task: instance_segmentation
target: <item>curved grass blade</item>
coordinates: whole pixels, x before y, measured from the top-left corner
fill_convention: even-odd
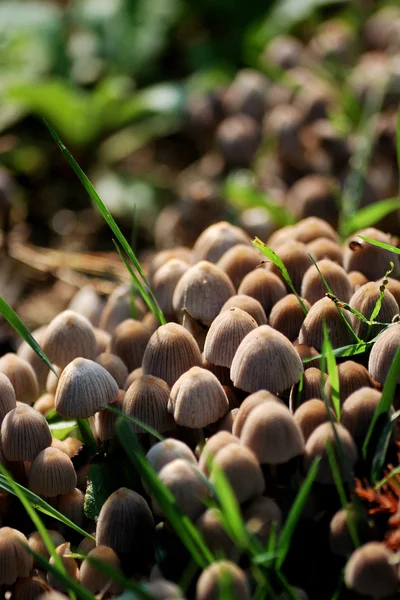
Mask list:
[[[340,400],[339,377],[335,358],[331,342],[330,342],[328,329],[325,319],[323,322],[323,345],[322,347],[323,353],[326,357],[326,368],[330,385],[333,404],[338,422],[340,419],[341,404]]]
[[[287,284],[290,288],[292,292],[296,297],[305,315],[307,316],[308,310],[299,294],[297,292],[294,286],[287,269],[283,262],[279,257],[268,245],[263,242],[258,238],[255,238],[252,243],[259,250],[278,268],[283,278]]]
[[[376,340],[376,338],[367,342],[361,341],[359,343],[347,345],[333,350],[333,355],[338,358],[357,355],[368,351]],[[305,364],[312,361],[317,359],[326,358],[325,354],[321,353],[314,357],[303,359],[303,363]]]
[[[89,419],[83,418],[77,420],[77,424],[83,442],[85,446],[90,454],[95,454],[97,450],[97,444],[88,420]]]
[[[400,249],[395,246],[379,241],[373,239],[365,236],[359,235],[356,236],[359,237],[359,238],[373,245],[390,251],[396,254],[400,254]]]
[[[4,474],[0,473],[0,488],[18,497],[19,492],[23,494],[33,508],[59,521],[77,532],[83,536],[95,541],[95,538],[70,520],[57,510],[50,505],[44,500],[20,484],[15,481],[13,486],[11,486],[9,481]]]
[[[4,299],[0,297],[0,312],[13,328],[20,336],[35,352],[48,367],[56,376],[58,379],[58,376],[50,361],[38,343],[33,337],[20,318],[7,303]]]
[[[347,237],[355,232],[372,226],[388,215],[392,212],[400,209],[400,197],[392,198],[375,203],[360,209],[353,215],[348,218],[344,227],[344,235]]]
[[[60,137],[48,122],[44,119],[45,124],[56,143],[75,173],[103,218],[113,232],[121,246],[138,272],[139,277],[137,277],[138,289],[143,298],[146,303],[150,300],[150,308],[161,324],[165,324],[165,319],[137,258],[131,247],[120,229],[87,176],[73,157],[62,141]]]

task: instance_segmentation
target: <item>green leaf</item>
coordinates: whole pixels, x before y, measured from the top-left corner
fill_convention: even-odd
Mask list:
[[[149,308],[159,320],[160,324],[165,324],[166,322],[158,303],[150,287],[139,262],[128,242],[87,176],[80,167],[66,147],[59,136],[47,121],[44,121],[53,138],[85,189],[102,216],[116,237],[119,243],[138,273],[136,277],[135,283],[143,299]]]
[[[338,422],[340,419],[341,405],[340,400],[339,377],[335,357],[333,353],[332,345],[329,338],[329,333],[325,319],[323,322],[323,345],[322,347],[324,356],[326,356],[327,370],[331,391],[332,400]]]
[[[350,216],[345,222],[343,235],[346,237],[357,231],[373,226],[392,212],[400,209],[400,197],[380,201],[359,209],[355,214]]]
[[[276,562],[276,568],[279,572],[289,551],[292,537],[296,526],[301,516],[319,469],[320,457],[316,457],[310,467],[307,474],[293,503],[279,537],[277,549],[278,558]]]
[[[50,430],[52,434],[52,437],[62,441],[66,438],[73,435],[77,429],[77,423],[74,419],[69,421],[61,421],[49,424]]]
[[[333,355],[337,358],[352,356],[364,353],[368,351],[373,345],[376,339],[374,339],[367,342],[361,341],[358,343],[345,346],[338,348],[333,350]],[[303,362],[305,364],[312,361],[322,359],[320,358],[327,357],[322,353],[314,357],[304,359]]]
[[[0,297],[0,312],[13,328],[20,336],[35,352],[54,374],[59,378],[50,361],[40,346],[31,334],[17,314],[13,310],[5,301],[4,299]]]
[[[292,292],[296,297],[305,315],[307,316],[308,310],[304,303],[302,299],[297,292],[294,286],[287,269],[283,262],[275,252],[268,246],[257,237],[252,243],[263,254],[278,268],[283,278],[287,284],[290,288]]]

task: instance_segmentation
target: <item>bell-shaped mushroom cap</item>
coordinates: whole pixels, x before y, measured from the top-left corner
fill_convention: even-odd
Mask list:
[[[227,557],[232,557],[235,553],[235,544],[224,528],[222,524],[223,517],[220,510],[216,508],[209,508],[198,519],[195,524],[203,537],[208,548],[217,556],[222,554]]]
[[[51,445],[52,441],[52,435],[48,424],[44,416],[39,412],[30,406],[20,404],[6,415],[1,426],[1,450],[8,461],[31,461],[43,450]]]
[[[86,418],[93,415],[99,410],[106,407],[117,399],[119,390],[116,381],[109,372],[96,362],[83,358],[76,358],[66,366],[60,377],[55,396],[55,407],[58,413],[64,417],[77,418]]]
[[[328,259],[323,259],[317,263],[319,271],[314,264],[311,265],[304,275],[301,287],[301,295],[313,304],[326,295],[326,288],[323,280],[319,272],[322,274],[334,294],[343,302],[348,302],[352,294],[352,288],[346,272],[341,266]]]
[[[146,454],[146,459],[148,462],[157,473],[167,464],[179,458],[184,459],[195,465],[197,464],[197,460],[191,449],[183,442],[174,438],[167,438],[162,441],[155,444]]]
[[[70,555],[72,554],[69,542],[65,542],[56,548],[56,553],[60,558],[66,572],[73,580],[77,582],[79,578],[79,568],[75,559]],[[48,570],[47,576],[47,580],[50,585],[56,589],[62,591],[67,591],[64,585],[54,572]],[[51,556],[49,562],[50,565],[54,567],[56,563],[53,556]]]
[[[208,474],[212,461],[218,452],[229,444],[234,443],[240,444],[240,440],[229,432],[224,431],[220,431],[209,437],[201,452],[199,460],[199,468],[204,474]]]
[[[259,301],[252,297],[248,295],[243,294],[239,294],[229,298],[222,307],[220,313],[221,313],[232,308],[239,308],[244,311],[248,313],[256,321],[258,325],[263,325],[268,323],[267,318],[264,309]]]
[[[251,596],[249,586],[244,572],[235,564],[229,561],[224,560],[214,562],[203,571],[197,583],[196,590],[196,600],[218,600],[221,596],[221,589],[227,590],[226,596],[233,600],[250,600]]]
[[[205,508],[204,501],[207,497],[208,493],[208,489],[204,477],[196,467],[185,459],[179,458],[167,463],[157,474],[161,482],[173,495],[178,506],[183,513],[187,515],[190,519],[195,520],[201,515]],[[163,515],[162,506],[161,508],[153,497],[152,502],[154,513]]]
[[[122,322],[114,329],[110,344],[110,351],[121,359],[127,367],[129,372],[141,366],[143,355],[150,337],[150,332],[145,325],[138,321],[133,319],[127,319]]]
[[[369,357],[368,370],[372,377],[381,384],[385,383],[389,370],[400,342],[400,325],[395,323],[382,332],[373,346]],[[398,383],[400,383],[400,375],[399,373]]]
[[[235,419],[232,434],[238,438],[240,437],[243,426],[250,412],[251,411],[262,403],[266,401],[274,401],[282,403],[282,400],[270,392],[266,390],[260,390],[256,392],[247,396],[240,406],[238,413]]]
[[[238,308],[231,308],[231,309],[221,312],[213,321],[207,334],[204,347],[204,356],[206,360],[216,365],[230,367],[235,354],[238,347],[246,335],[251,331],[257,328],[257,322],[246,312]]]
[[[227,275],[220,269],[210,262],[205,261],[201,261],[187,270],[182,276],[176,286],[173,297],[173,307],[179,318],[184,307],[192,318],[204,324],[209,326],[213,320],[219,313],[223,305],[229,298],[235,294],[235,288]]]
[[[210,473],[210,482],[213,483],[218,475],[219,469],[223,471],[231,487],[238,502],[241,504],[249,500],[254,497],[259,496],[264,492],[265,486],[264,478],[260,467],[256,457],[253,452],[244,446],[237,443],[232,443],[223,447],[214,455],[211,466]]]
[[[32,555],[23,547],[23,544],[27,545],[28,541],[23,533],[15,529],[8,527],[0,527],[0,585],[12,585],[19,577],[28,577],[33,565]]]
[[[368,387],[362,387],[347,397],[341,408],[341,424],[349,431],[358,446],[362,445],[366,436],[378,405],[382,395],[378,390]]]
[[[76,487],[77,483],[77,476],[73,465],[70,459],[65,452],[54,447],[50,447],[41,451],[32,461],[28,476],[28,486],[30,490],[39,495],[47,497],[53,497],[73,491]]]
[[[334,302],[326,297],[319,300],[313,304],[306,317],[301,327],[299,335],[299,343],[314,347],[318,350],[321,350],[323,342],[323,323],[324,319],[328,325],[331,344],[334,349],[350,344],[354,341],[353,335],[340,314]],[[347,314],[343,313],[346,318]]]
[[[170,394],[170,389],[167,383],[161,379],[150,375],[146,375],[135,380],[128,389],[125,395],[123,405],[123,411],[128,415],[137,419],[160,433],[173,429],[174,425],[174,420],[168,412],[167,407]],[[132,422],[131,427],[137,433],[146,433],[146,431],[139,425]]]
[[[35,351],[27,342],[23,341],[17,351],[17,355],[22,359],[31,365],[36,375],[39,386],[39,391],[43,391],[45,389],[45,385],[49,369],[47,365],[42,360]],[[37,341],[41,347],[43,343],[43,340],[47,325],[45,325],[31,332],[32,337]]]
[[[308,367],[304,372],[301,393],[300,390],[300,383],[293,386],[290,393],[290,407],[293,412],[299,403],[303,403],[308,400],[318,398],[322,399],[322,392],[321,387],[324,388],[328,379],[327,373],[322,372],[319,368],[313,367]]]
[[[348,475],[347,471],[351,471],[357,461],[358,455],[357,449],[352,437],[348,431],[341,425],[327,422],[320,425],[315,429],[306,442],[304,460],[304,466],[307,471],[312,462],[318,456],[322,457],[319,465],[319,469],[315,480],[324,484],[333,484],[334,482],[330,466],[326,449],[326,444],[329,443],[332,447],[337,457],[337,462],[341,471],[341,476],[344,481],[348,481]],[[340,458],[341,455],[337,446],[337,436],[340,441],[348,469],[344,472]]]
[[[0,372],[0,423],[2,422],[7,413],[16,408],[16,397],[15,393],[14,388],[7,376]]]
[[[131,306],[130,285],[122,285],[115,288],[109,297],[100,317],[99,328],[107,332],[112,333],[119,323],[131,317]],[[137,319],[142,319],[146,311],[143,303],[136,301],[135,304],[137,312]]]
[[[370,542],[358,548],[353,552],[345,568],[345,585],[359,594],[365,595],[369,597],[383,598],[395,594],[397,590],[397,579],[395,566],[390,563],[392,555],[389,549],[381,542]]]
[[[328,222],[320,218],[311,216],[311,217],[301,219],[295,226],[294,232],[294,236],[296,240],[307,244],[318,238],[322,237],[330,239],[337,242],[338,240],[338,234]]]
[[[80,527],[84,526],[84,521],[85,517],[84,512],[84,496],[83,492],[79,489],[75,488],[73,491],[60,495],[58,499],[58,510],[66,517],[71,521]]]
[[[349,305],[367,318],[369,320],[381,294],[381,282],[369,282],[359,287],[350,299]],[[384,294],[381,300],[381,306],[378,314],[374,320],[383,323],[391,323],[393,318],[399,311],[399,307],[397,301],[388,289],[384,289]],[[360,338],[364,340],[368,334],[370,339],[374,338],[384,327],[384,325],[374,325],[370,327],[355,315],[353,313],[351,317],[353,329]]]
[[[300,329],[305,317],[304,311],[297,298],[294,294],[288,294],[276,303],[272,309],[270,315],[270,326],[283,334],[291,341],[297,340]],[[310,305],[308,301],[303,299],[303,301],[307,309],[309,309]]]
[[[41,556],[47,560],[49,559],[50,555],[39,531],[35,531],[29,535],[28,540],[28,544],[31,549]],[[58,531],[52,530],[47,531],[55,547],[58,547],[66,541],[62,535]]]
[[[264,268],[257,268],[246,275],[243,279],[238,290],[238,295],[246,295],[252,297],[260,302],[267,316],[269,315],[274,305],[287,294],[285,286],[280,278],[276,274],[269,271]]]
[[[331,551],[335,554],[340,556],[349,557],[356,547],[349,528],[349,524],[356,530],[361,543],[378,539],[379,533],[378,529],[375,523],[369,519],[367,511],[362,507],[349,504],[346,509],[341,509],[335,513],[330,522],[329,531],[329,543]]]
[[[238,244],[225,252],[216,265],[225,272],[231,280],[235,288],[237,290],[245,275],[260,265],[263,257],[259,251],[252,246],[242,244]]]
[[[128,370],[121,358],[111,353],[104,352],[97,356],[96,361],[99,364],[109,372],[113,377],[118,385],[119,389],[124,389],[124,386],[129,374]]]
[[[241,443],[252,450],[260,463],[273,464],[279,464],[284,463],[299,455],[303,454],[304,450],[304,440],[302,432],[288,409],[284,405],[277,402],[264,402],[259,406],[254,408],[249,414],[243,426],[240,437]]]
[[[38,576],[29,577],[20,579],[16,582],[13,592],[13,598],[16,600],[29,600],[34,599],[43,598],[43,594],[50,591],[51,587],[47,584],[45,580]]]
[[[302,432],[305,440],[309,438],[312,432],[321,424],[329,421],[329,416],[324,402],[319,399],[309,399],[298,407],[294,414],[294,419]],[[332,417],[335,416],[331,410]]]
[[[191,368],[178,379],[172,388],[168,405],[168,410],[173,416],[176,423],[194,429],[199,429],[215,422],[226,414],[229,410],[229,403],[224,389],[215,375],[208,370],[196,366]]]
[[[143,375],[152,375],[160,378],[167,382],[171,388],[180,376],[194,366],[202,366],[202,357],[198,346],[194,338],[185,328],[178,324],[174,323],[167,323],[156,330],[151,337],[144,353],[142,365],[143,371]]]
[[[303,371],[303,365],[299,356],[289,341],[285,336],[268,325],[264,325],[250,332],[242,341],[234,357],[231,367],[231,378],[235,386],[250,393],[263,389],[276,393],[284,391],[300,380],[300,375]]]
[[[391,236],[375,228],[371,227],[355,233],[352,237],[348,239],[345,248],[343,261],[344,267],[347,272],[354,271],[358,271],[364,274],[368,279],[373,281],[384,276],[389,267],[390,262],[394,262],[394,269],[392,277],[397,277],[400,273],[398,256],[390,251],[380,247],[371,244],[361,239],[359,235],[373,239],[388,244],[392,244]]]
[[[111,334],[103,330],[98,328],[94,328],[95,338],[96,336],[97,351],[97,355],[98,355],[107,351],[108,350],[111,339]]]
[[[100,545],[90,551],[87,557],[83,561],[80,568],[80,572],[79,576],[80,584],[90,592],[94,594],[100,592],[107,586],[111,594],[118,594],[121,590],[121,586],[95,565],[91,560],[99,561],[119,572],[121,571],[120,559],[113,549],[105,546]]]
[[[62,368],[66,367],[75,358],[80,357],[94,360],[97,354],[97,345],[93,327],[88,319],[71,310],[66,310],[55,317],[47,326],[43,341],[43,349],[48,356],[51,362]]]
[[[0,372],[7,376],[13,387],[15,392],[16,400],[27,404],[32,405],[39,395],[39,387],[37,378],[35,372],[30,364],[15,354],[13,353],[7,353],[0,358]]]
[[[177,259],[184,262],[184,263],[189,264],[191,260],[191,249],[185,246],[175,246],[175,247],[162,250],[158,251],[152,256],[148,266],[148,279],[151,285],[154,293],[153,285],[155,273],[163,266],[173,260]]]
[[[281,510],[275,500],[271,498],[263,496],[254,498],[243,507],[242,512],[243,518],[246,524],[246,527],[251,534],[255,535],[260,542],[264,545],[267,543],[273,526],[280,528],[282,516]]]
[[[166,317],[173,317],[175,313],[173,306],[173,296],[177,283],[184,273],[188,270],[189,266],[187,262],[176,258],[169,260],[157,269],[152,279],[152,290],[157,300],[162,311]]]
[[[127,553],[133,551],[137,546],[145,543],[148,539],[152,537],[154,530],[154,522],[152,514],[148,505],[144,498],[137,493],[127,488],[121,488],[111,494],[103,505],[98,518],[96,532],[96,540],[97,546],[107,546],[119,553]]]
[[[276,252],[286,267],[293,284],[297,292],[300,293],[301,286],[304,275],[313,264],[311,259],[308,254],[306,246],[300,242],[295,240],[285,241],[283,244],[279,245]],[[269,266],[269,270],[281,278],[280,272],[277,266],[272,263]],[[290,289],[285,282],[287,290],[290,291]]]
[[[362,365],[354,361],[348,360],[339,364],[337,368],[339,380],[339,391],[341,404],[345,401],[347,397],[357,390],[363,387],[374,387],[374,382],[367,369]],[[331,388],[329,379],[327,379],[326,386],[326,394],[330,400],[331,395]]]
[[[226,221],[221,221],[206,228],[197,239],[193,247],[192,254],[192,264],[205,260],[216,263],[228,249],[238,244],[250,244],[250,238],[242,229],[232,225]]]
[[[309,254],[313,257],[315,261],[319,261],[323,259],[328,259],[337,263],[342,266],[343,264],[343,251],[338,242],[336,242],[328,238],[324,237],[320,237],[307,244],[307,249]]]

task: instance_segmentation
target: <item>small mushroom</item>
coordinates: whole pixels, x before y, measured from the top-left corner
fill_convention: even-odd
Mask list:
[[[394,262],[394,269],[392,277],[397,277],[400,272],[400,267],[398,257],[388,250],[371,244],[358,237],[361,235],[387,244],[391,244],[391,240],[390,236],[375,228],[370,227],[356,233],[348,239],[345,247],[343,264],[347,272],[352,271],[358,271],[362,273],[367,277],[369,281],[374,281],[379,278],[384,276],[389,267],[390,262]]]
[[[371,351],[368,364],[368,370],[371,376],[377,381],[382,384],[385,383],[389,370],[400,342],[400,325],[396,323],[390,326],[380,334],[377,340],[374,344]],[[400,383],[400,374],[397,382]]]
[[[308,255],[306,246],[302,242],[292,239],[281,244],[276,250],[276,252],[286,267],[293,284],[297,292],[300,293],[302,283],[304,276],[307,271],[313,264],[311,259]],[[280,272],[277,266],[271,263],[268,269],[281,278]],[[289,292],[292,290],[285,283],[287,291]]]
[[[11,585],[19,578],[24,577],[28,577],[33,565],[32,555],[24,548],[23,544],[27,545],[28,541],[23,533],[15,529],[8,527],[0,527],[0,585]]]
[[[162,441],[157,443],[150,449],[146,455],[146,459],[147,461],[157,473],[167,464],[172,461],[181,458],[195,465],[197,464],[197,460],[191,449],[182,441],[172,438],[166,438]]]
[[[358,548],[353,552],[345,568],[344,578],[346,586],[359,594],[379,598],[383,598],[394,595],[397,590],[397,579],[395,567],[391,562],[391,552],[382,542],[369,542]]]
[[[111,353],[104,352],[98,355],[96,359],[96,362],[106,369],[113,377],[118,385],[119,389],[124,389],[125,382],[128,377],[128,370],[121,358]]]
[[[335,241],[331,239],[323,237],[319,237],[314,240],[307,245],[307,250],[309,254],[313,257],[316,262],[320,261],[324,259],[328,259],[336,263],[341,266],[343,265],[343,253],[342,249],[339,244]],[[353,288],[352,282],[350,282],[352,286]],[[348,276],[349,279],[349,273]]]
[[[229,298],[225,303],[221,309],[220,314],[225,311],[235,307],[235,308],[239,308],[252,316],[258,325],[262,325],[267,324],[267,318],[264,310],[260,302],[254,298],[248,295],[243,294],[239,294]]]
[[[235,564],[226,560],[214,562],[205,569],[203,571],[198,580],[196,588],[196,600],[219,600],[221,593],[221,589],[226,590],[226,595],[232,600],[251,600],[250,590],[245,573]]]
[[[232,167],[249,166],[256,152],[261,141],[261,132],[259,124],[250,116],[243,114],[238,114],[227,117],[223,120],[218,127],[216,133],[216,140],[218,148],[228,165]]]
[[[3,420],[1,427],[1,450],[8,461],[31,461],[43,450],[51,445],[52,439],[50,428],[44,416],[39,412],[30,406],[21,404],[8,413]]]
[[[381,294],[381,285],[376,282],[368,282],[360,287],[350,298],[349,305],[367,318],[370,319]],[[391,323],[393,318],[399,311],[399,307],[394,297],[388,289],[385,289],[381,302],[380,309],[374,320],[383,323]],[[352,313],[351,318],[353,330],[363,340],[371,339],[377,335],[384,327],[384,325],[377,325],[369,326]]]
[[[48,325],[45,332],[43,342],[43,349],[48,356],[51,362],[62,368],[63,368],[75,358],[80,357],[94,360],[97,354],[97,345],[93,327],[88,319],[77,313],[70,310],[66,310],[55,317]]]
[[[281,280],[276,274],[269,271],[264,268],[257,268],[246,275],[243,279],[238,290],[238,294],[250,296],[259,301],[268,317],[274,305],[287,294],[285,286]]]
[[[344,321],[338,309],[333,301],[326,297],[319,300],[313,304],[304,321],[301,327],[299,335],[299,343],[314,347],[318,350],[322,349],[324,337],[323,330],[324,319],[328,325],[332,347],[335,349],[350,344],[354,341],[352,333]]]
[[[140,322],[134,319],[127,319],[118,324],[112,334],[110,345],[110,352],[119,357],[125,364],[129,372],[141,366],[144,353],[151,334],[147,327]]]
[[[29,535],[28,540],[28,544],[31,549],[41,556],[47,560],[51,557],[41,535],[40,531],[35,531]],[[62,535],[58,531],[50,530],[46,530],[56,548],[66,541]]]
[[[225,431],[223,432],[218,432],[210,437],[208,439],[201,452],[199,460],[199,468],[204,474],[208,475],[209,471],[212,461],[218,452],[223,448],[229,444],[234,443],[240,443],[238,438],[230,433]]]
[[[282,513],[276,501],[271,498],[264,496],[254,498],[244,505],[242,509],[242,514],[248,531],[257,538],[260,543],[264,546],[268,543],[269,538],[274,526],[279,530],[282,518]]]
[[[163,313],[168,320],[175,318],[175,311],[173,307],[173,295],[177,284],[179,280],[188,269],[190,265],[186,261],[176,258],[172,258],[160,266],[154,274],[152,280],[152,289],[155,296]]]
[[[238,244],[250,244],[250,238],[242,229],[224,221],[213,224],[206,228],[198,237],[193,247],[192,254],[192,264],[196,264],[200,261],[204,260],[216,263],[228,249]]]
[[[366,436],[378,405],[382,395],[378,390],[367,387],[361,387],[348,396],[342,406],[341,411],[341,423],[350,433],[359,448],[361,448]]]
[[[345,271],[340,265],[328,259],[322,259],[317,264],[319,271],[315,265],[310,266],[304,275],[301,287],[301,295],[310,302],[311,305],[325,296],[327,290],[326,289],[323,277],[336,297],[343,302],[348,302],[352,294],[352,288]]]
[[[270,314],[270,326],[280,332],[291,341],[297,340],[300,329],[305,317],[304,311],[297,298],[294,294],[288,294],[276,303],[273,307]],[[309,309],[311,305],[307,300],[303,299],[303,301],[307,309]]]
[[[119,594],[122,590],[121,585],[109,577],[105,572],[90,560],[98,561],[112,568],[114,571],[121,572],[121,565],[117,553],[111,548],[100,545],[90,551],[87,556],[83,561],[80,568],[79,577],[80,584],[90,592],[94,594],[98,593],[107,588],[111,594]]]
[[[366,387],[374,387],[374,382],[366,368],[358,363],[348,360],[338,365],[337,369],[339,381],[339,388],[340,402],[343,403],[352,393],[361,388]],[[329,379],[327,379],[325,389],[328,398],[331,399],[331,388]]]
[[[204,356],[206,360],[216,365],[224,366],[230,368],[235,354],[238,347],[246,335],[251,331],[257,328],[257,323],[249,314],[239,308],[231,308],[220,313],[213,321],[207,334],[204,347]]]
[[[233,431],[232,430],[233,435],[239,438],[245,422],[249,414],[253,409],[261,404],[266,401],[275,401],[281,403],[282,400],[270,392],[266,390],[260,390],[256,392],[247,396],[240,406],[239,410],[234,422]]]
[[[65,542],[56,548],[56,553],[60,558],[63,564],[65,570],[70,578],[72,578],[76,583],[79,579],[79,569],[76,560],[70,555],[72,554],[69,542]],[[49,571],[47,574],[47,580],[50,585],[57,590],[62,591],[68,591],[65,586],[55,573]],[[51,556],[49,562],[50,565],[54,567],[56,564],[53,556]]]
[[[77,484],[77,476],[73,465],[70,459],[65,452],[53,447],[49,447],[41,451],[32,461],[28,476],[28,486],[31,491],[39,495],[47,497],[53,497],[73,491]]]
[[[82,491],[76,488],[72,491],[67,493],[61,494],[58,498],[58,510],[71,521],[80,527],[82,527],[84,523],[85,518],[84,511],[84,495]]]
[[[236,290],[238,289],[243,279],[247,274],[260,265],[263,257],[257,249],[247,244],[238,244],[226,251],[218,261],[217,266],[228,275]]]
[[[317,427],[323,423],[329,421],[329,418],[325,404],[321,399],[309,399],[298,407],[294,414],[294,419],[301,430],[306,442],[310,436]],[[335,417],[331,411],[333,419]]]
[[[137,419],[160,433],[173,429],[174,425],[174,420],[169,414],[167,410],[168,401],[170,396],[170,389],[167,383],[157,377],[149,375],[140,377],[133,382],[126,392],[123,402],[123,409],[124,413]],[[137,433],[147,433],[139,424],[131,422],[132,429]]]
[[[25,404],[32,405],[39,395],[39,384],[35,372],[30,364],[15,354],[11,353],[6,353],[0,359],[0,372],[7,376],[13,387],[15,392],[16,400]]]

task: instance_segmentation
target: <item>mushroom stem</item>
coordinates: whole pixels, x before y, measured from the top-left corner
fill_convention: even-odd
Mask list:
[[[99,441],[99,439],[97,435],[94,416],[91,416],[87,419],[93,436],[97,445],[98,445]]]

